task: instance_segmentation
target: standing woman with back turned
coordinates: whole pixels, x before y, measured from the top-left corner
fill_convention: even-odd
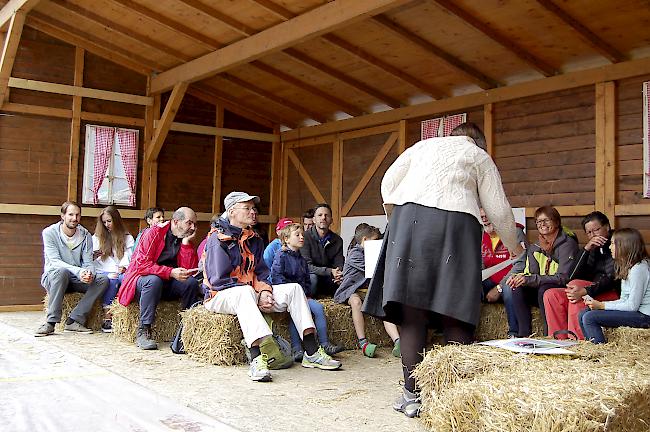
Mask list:
[[[404,391],[392,407],[410,417],[419,415],[420,399],[412,373],[422,359],[428,329],[435,321],[442,324],[445,342],[471,343],[479,319],[481,296],[481,242],[482,228],[479,210],[481,205],[512,256],[524,252],[517,239],[513,214],[503,189],[496,165],[485,151],[485,137],[474,123],[463,123],[453,130],[449,137],[422,140],[401,154],[384,175],[381,188],[384,205],[390,218],[379,259],[363,308],[364,312],[400,326],[402,364],[404,376]]]

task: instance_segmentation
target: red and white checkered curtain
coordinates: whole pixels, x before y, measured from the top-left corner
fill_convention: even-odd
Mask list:
[[[650,198],[650,81],[643,82],[643,198]]]
[[[435,118],[427,120],[421,122],[421,140],[438,137],[440,125],[443,118]]]
[[[458,114],[444,117],[443,134],[442,136],[449,136],[453,130],[459,125],[466,121],[466,113],[461,113],[463,114]]]
[[[119,129],[118,127],[117,132],[118,142],[121,152],[122,163],[130,190],[129,201],[129,206],[135,206],[136,196],[137,154],[138,156],[138,136],[137,131],[133,130]]]
[[[98,192],[104,180],[113,149],[115,130],[114,128],[97,126],[94,128],[95,148],[93,166],[93,182],[92,191],[94,204],[98,204]]]

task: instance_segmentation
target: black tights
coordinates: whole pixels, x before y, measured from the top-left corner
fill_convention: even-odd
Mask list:
[[[404,387],[411,392],[416,392],[415,381],[411,374],[415,368],[423,359],[422,355],[426,346],[429,316],[429,311],[402,305],[402,315],[403,319],[400,328],[400,341],[401,347],[402,365],[404,377]],[[470,344],[473,340],[474,326],[447,316],[441,316],[445,343],[454,342],[464,344]]]

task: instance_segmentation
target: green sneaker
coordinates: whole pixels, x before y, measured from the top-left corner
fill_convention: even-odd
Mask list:
[[[372,359],[375,355],[375,351],[378,345],[367,342],[361,347],[361,349],[364,355]]]
[[[326,353],[322,346],[310,357],[305,351],[302,361],[302,366],[306,368],[317,368],[325,370],[334,370],[338,369],[343,365],[340,361],[332,359],[332,357]]]
[[[401,356],[401,351],[400,340],[399,338],[395,341],[394,346],[394,347],[392,350],[392,355],[395,357],[400,358]]]
[[[268,356],[265,354],[261,354],[253,359],[250,365],[248,374],[251,380],[258,382],[270,382],[272,378],[271,374],[268,368]]]

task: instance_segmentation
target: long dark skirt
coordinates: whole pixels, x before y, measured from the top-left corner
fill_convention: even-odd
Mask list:
[[[403,321],[401,304],[430,311],[431,315],[428,326],[434,326],[436,315],[444,315],[476,326],[479,320],[481,296],[481,227],[475,217],[467,213],[447,211],[411,203],[394,207],[382,246],[380,257],[363,306],[363,312],[398,325]]]

